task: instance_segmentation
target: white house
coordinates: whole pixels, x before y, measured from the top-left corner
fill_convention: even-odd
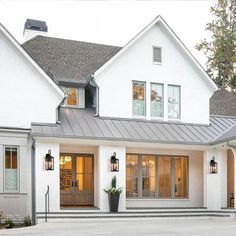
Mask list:
[[[50,212],[59,213],[91,209],[102,212],[110,211],[106,194],[103,189],[110,186],[111,178],[116,174],[118,181],[118,185],[124,189],[120,198],[119,210],[143,208],[205,208],[209,210],[219,210],[230,207],[234,209],[235,187],[236,180],[234,155],[236,151],[236,126],[235,95],[223,90],[218,91],[217,87],[192,55],[163,19],[159,16],[122,48],[113,46],[39,36],[34,37],[20,46],[4,27],[0,26],[0,92],[2,113],[0,113],[0,169],[0,207],[9,215],[19,218],[27,214],[45,212],[45,194],[49,190],[49,204]],[[115,172],[111,171],[111,158],[114,154],[119,161],[119,170]],[[47,168],[46,163],[47,153],[54,157],[54,168]]]

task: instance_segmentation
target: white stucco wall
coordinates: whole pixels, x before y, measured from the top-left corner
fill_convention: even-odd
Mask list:
[[[43,142],[36,142],[35,145],[35,160],[36,174],[35,172],[36,178],[35,182],[36,184],[36,212],[44,212],[45,208],[45,199],[44,197],[47,190],[47,186],[49,186],[50,190],[49,196],[50,206],[50,211],[59,211],[60,209],[60,193],[59,170],[59,144],[55,143]],[[49,149],[51,150],[51,154],[54,158],[54,170],[50,171],[46,171],[45,168],[45,156]]]
[[[156,149],[149,149],[127,148],[127,153],[151,154],[160,155],[181,155],[189,157],[189,170],[188,174],[189,182],[189,194],[188,198],[184,199],[127,199],[127,207],[156,207],[203,207],[203,152],[199,151],[172,150]]]
[[[164,105],[165,115],[164,120],[168,120],[167,109],[167,84],[181,85],[181,122],[200,123],[209,124],[209,99],[213,92],[210,90],[206,81],[189,61],[180,49],[166,33],[163,29],[156,25],[140,38],[125,52],[107,67],[96,77],[96,81],[99,87],[99,112],[101,116],[132,118],[132,80],[146,82],[146,118],[150,120],[150,82],[159,83],[164,84],[165,103]],[[162,48],[162,65],[153,64],[152,59],[152,50],[153,46],[158,46]]]
[[[119,207],[119,211],[123,211],[126,210],[125,191],[126,182],[125,177],[126,170],[125,166],[126,154],[126,149],[125,147],[113,146],[99,146],[98,151],[98,164],[99,182],[98,191],[99,189],[98,197],[99,205],[98,205],[101,211],[105,212],[109,211],[108,197],[106,193],[104,192],[104,188],[110,188],[111,186],[111,181],[114,174],[117,178],[117,188],[122,186],[123,190],[123,191],[120,196]],[[110,169],[110,159],[112,155],[115,151],[116,152],[116,156],[119,160],[119,172],[111,172]]]
[[[223,207],[227,207],[227,150],[221,149],[210,149],[212,150],[205,151],[204,154],[204,206],[209,210],[219,210]],[[218,173],[216,174],[210,174],[209,169],[209,163],[213,156],[215,157],[215,160],[218,164]]]
[[[0,30],[0,84],[1,82],[0,91],[0,102],[2,112],[0,114],[0,126],[9,127],[18,127],[29,128],[32,121],[33,122],[56,123],[56,109],[62,99],[52,86],[39,73],[31,64],[5,36]]]

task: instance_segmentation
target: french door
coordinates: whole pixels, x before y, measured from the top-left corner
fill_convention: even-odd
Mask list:
[[[60,159],[60,206],[94,206],[94,184],[93,157],[92,155],[74,154],[61,154]]]

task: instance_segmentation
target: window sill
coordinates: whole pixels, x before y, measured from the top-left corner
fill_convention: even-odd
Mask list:
[[[153,65],[162,65],[162,63],[160,62],[153,62]]]
[[[188,198],[132,198],[126,197],[126,200],[129,201],[137,201],[135,200],[140,201],[151,201],[149,200],[154,201],[190,201],[190,199]]]

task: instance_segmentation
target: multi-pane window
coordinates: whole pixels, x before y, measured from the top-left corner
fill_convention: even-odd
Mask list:
[[[78,106],[78,89],[76,88],[66,88],[65,91],[66,89],[66,94],[67,96],[66,101],[66,105],[69,106]]]
[[[151,102],[150,105],[151,113],[151,117],[163,118],[164,109],[163,104],[164,106],[163,97],[163,84],[151,83],[151,93],[150,98]]]
[[[129,197],[138,197],[138,182],[139,170],[138,166],[139,164],[138,155],[127,155],[126,160],[126,196]]]
[[[5,166],[4,171],[4,187],[5,191],[9,192],[13,191],[14,192],[19,190],[18,175],[19,175],[18,158],[18,148],[13,146],[5,146],[4,149],[4,162]]]
[[[133,115],[136,116],[145,116],[145,97],[145,84],[146,83],[142,82],[133,81]]]
[[[168,118],[173,119],[180,119],[180,86],[170,85],[168,85]]]
[[[156,63],[161,63],[162,61],[162,54],[161,47],[153,47],[153,62]]]
[[[188,195],[187,187],[188,181],[187,182],[188,174],[188,157],[178,156],[169,156],[149,155],[127,154],[126,163],[126,196],[133,198],[186,198]]]

